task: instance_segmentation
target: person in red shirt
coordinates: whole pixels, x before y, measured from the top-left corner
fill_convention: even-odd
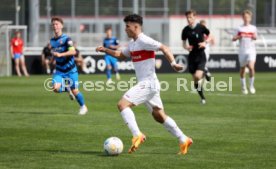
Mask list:
[[[16,72],[18,76],[21,76],[20,68],[21,66],[21,70],[22,69],[25,76],[29,76],[29,75],[26,68],[24,54],[23,56],[23,51],[24,43],[22,39],[21,38],[21,33],[17,31],[15,34],[16,36],[11,40],[10,47],[11,57],[14,59]]]

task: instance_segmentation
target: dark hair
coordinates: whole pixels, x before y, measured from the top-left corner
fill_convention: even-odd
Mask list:
[[[143,24],[143,17],[139,15],[135,14],[129,14],[131,15],[127,15],[124,19],[125,24],[127,22],[132,22],[137,23],[142,26]]]
[[[110,30],[112,30],[112,27],[108,27],[105,29],[105,33],[106,32]]]
[[[57,21],[61,23],[63,26],[63,19],[59,17],[52,17],[51,22],[52,23],[55,21]]]
[[[195,16],[197,15],[196,11],[194,10],[189,10],[185,12],[185,16],[191,15],[191,14]]]
[[[245,10],[242,12],[242,16],[245,16],[243,15],[247,14],[251,16],[253,15],[251,11],[249,10]]]

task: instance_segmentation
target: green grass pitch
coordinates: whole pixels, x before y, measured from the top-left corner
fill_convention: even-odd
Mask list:
[[[276,94],[275,90],[276,82],[275,73],[256,73],[256,87],[257,93],[253,95],[242,95],[240,91],[239,73],[214,73],[215,81],[228,81],[228,77],[233,77],[233,91],[227,92],[206,92],[207,105],[199,105],[199,95],[190,92],[176,91],[176,78],[181,76],[191,80],[190,74],[158,74],[159,81],[168,81],[170,85],[169,91],[160,92],[167,114],[171,116],[185,133],[193,138],[194,142],[186,156],[175,155],[178,151],[178,141],[168,133],[162,125],[156,123],[143,105],[133,108],[140,128],[147,136],[147,140],[135,154],[128,154],[127,150],[131,143],[131,134],[121,117],[116,106],[124,91],[85,91],[81,89],[85,97],[89,112],[86,116],[81,116],[77,114],[79,108],[77,103],[68,99],[67,93],[57,94],[44,90],[43,83],[50,76],[33,76],[29,78],[7,77],[0,78],[0,169],[18,168],[23,169],[88,169],[93,168],[98,169],[105,168],[120,169],[124,168],[155,169],[187,168],[194,169],[223,169],[227,168],[240,169],[268,169],[276,168]],[[103,141],[110,136],[116,136],[122,139],[125,147],[123,153],[116,157],[108,157],[103,154]],[[106,80],[104,75],[81,75],[80,80],[85,81],[89,80],[94,82],[100,80]],[[127,80],[134,75],[122,75],[123,80]]]

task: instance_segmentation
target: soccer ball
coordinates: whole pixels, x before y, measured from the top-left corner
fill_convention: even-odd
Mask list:
[[[104,150],[107,155],[120,155],[118,154],[122,153],[123,149],[123,144],[121,140],[117,137],[111,137],[107,139],[106,139],[104,143]]]

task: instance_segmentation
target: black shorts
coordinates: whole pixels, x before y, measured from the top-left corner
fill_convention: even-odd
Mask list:
[[[52,58],[51,54],[50,56],[46,56],[45,59],[49,60],[53,59]]]
[[[206,56],[204,51],[200,51],[198,52],[190,52],[189,56],[188,57],[188,63],[189,71],[192,75],[193,74],[198,70],[202,70],[203,71],[205,70],[206,60]]]

